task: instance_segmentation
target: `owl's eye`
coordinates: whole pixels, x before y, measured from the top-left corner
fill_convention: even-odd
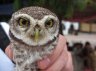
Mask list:
[[[53,27],[54,23],[54,20],[52,19],[48,20],[45,22],[45,24],[46,27],[51,27],[49,28]]]
[[[19,18],[18,21],[19,26],[25,27],[30,25],[30,23],[28,19],[23,18]]]

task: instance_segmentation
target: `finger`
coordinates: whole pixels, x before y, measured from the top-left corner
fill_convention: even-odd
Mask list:
[[[64,50],[65,52],[67,47],[66,46],[66,42],[65,38],[61,36],[61,38],[60,38],[55,50],[52,55],[53,56],[51,56],[48,58],[52,61],[50,62],[53,63],[57,60],[55,59],[59,59],[58,58],[61,54],[63,51]]]
[[[68,52],[68,59],[66,64],[67,65],[63,67],[62,70],[63,71],[75,71],[73,69],[72,56],[70,52]]]
[[[12,60],[13,58],[13,52],[12,54],[11,44],[10,46],[9,44],[5,50],[6,55]]]
[[[64,48],[64,46],[67,46],[65,45],[66,41],[65,38],[63,36],[59,35],[59,38],[58,43],[55,50],[54,51],[50,57],[40,61],[39,63],[38,61],[38,66],[40,69],[44,69],[48,67],[49,66],[54,63],[55,60],[59,57],[61,53]],[[66,49],[65,48],[65,50],[66,50]]]
[[[45,70],[42,71],[61,71],[64,66],[65,66],[68,59],[68,55],[66,51],[64,49],[62,53],[57,60],[49,67]]]

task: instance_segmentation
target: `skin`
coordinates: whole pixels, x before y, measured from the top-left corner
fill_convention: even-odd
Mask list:
[[[67,51],[66,40],[64,37],[65,36],[60,35],[59,38],[59,40],[55,50],[53,51],[52,55],[49,56],[49,57],[37,62],[38,66],[41,70],[42,71],[73,71],[72,57],[71,56],[70,52]],[[6,49],[5,51],[9,58],[12,60],[13,56],[11,46],[9,45]]]

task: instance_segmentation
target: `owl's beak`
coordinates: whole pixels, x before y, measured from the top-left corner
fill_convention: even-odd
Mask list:
[[[34,36],[35,42],[38,42],[40,35],[40,31],[41,29],[39,25],[37,23],[34,28],[34,32],[35,38]]]
[[[38,42],[40,32],[39,29],[36,28],[35,31],[35,41]]]

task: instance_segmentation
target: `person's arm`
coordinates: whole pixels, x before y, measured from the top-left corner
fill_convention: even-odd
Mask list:
[[[0,71],[14,71],[14,63],[12,63],[12,61],[7,57],[9,56],[5,56],[7,55],[0,49]]]

